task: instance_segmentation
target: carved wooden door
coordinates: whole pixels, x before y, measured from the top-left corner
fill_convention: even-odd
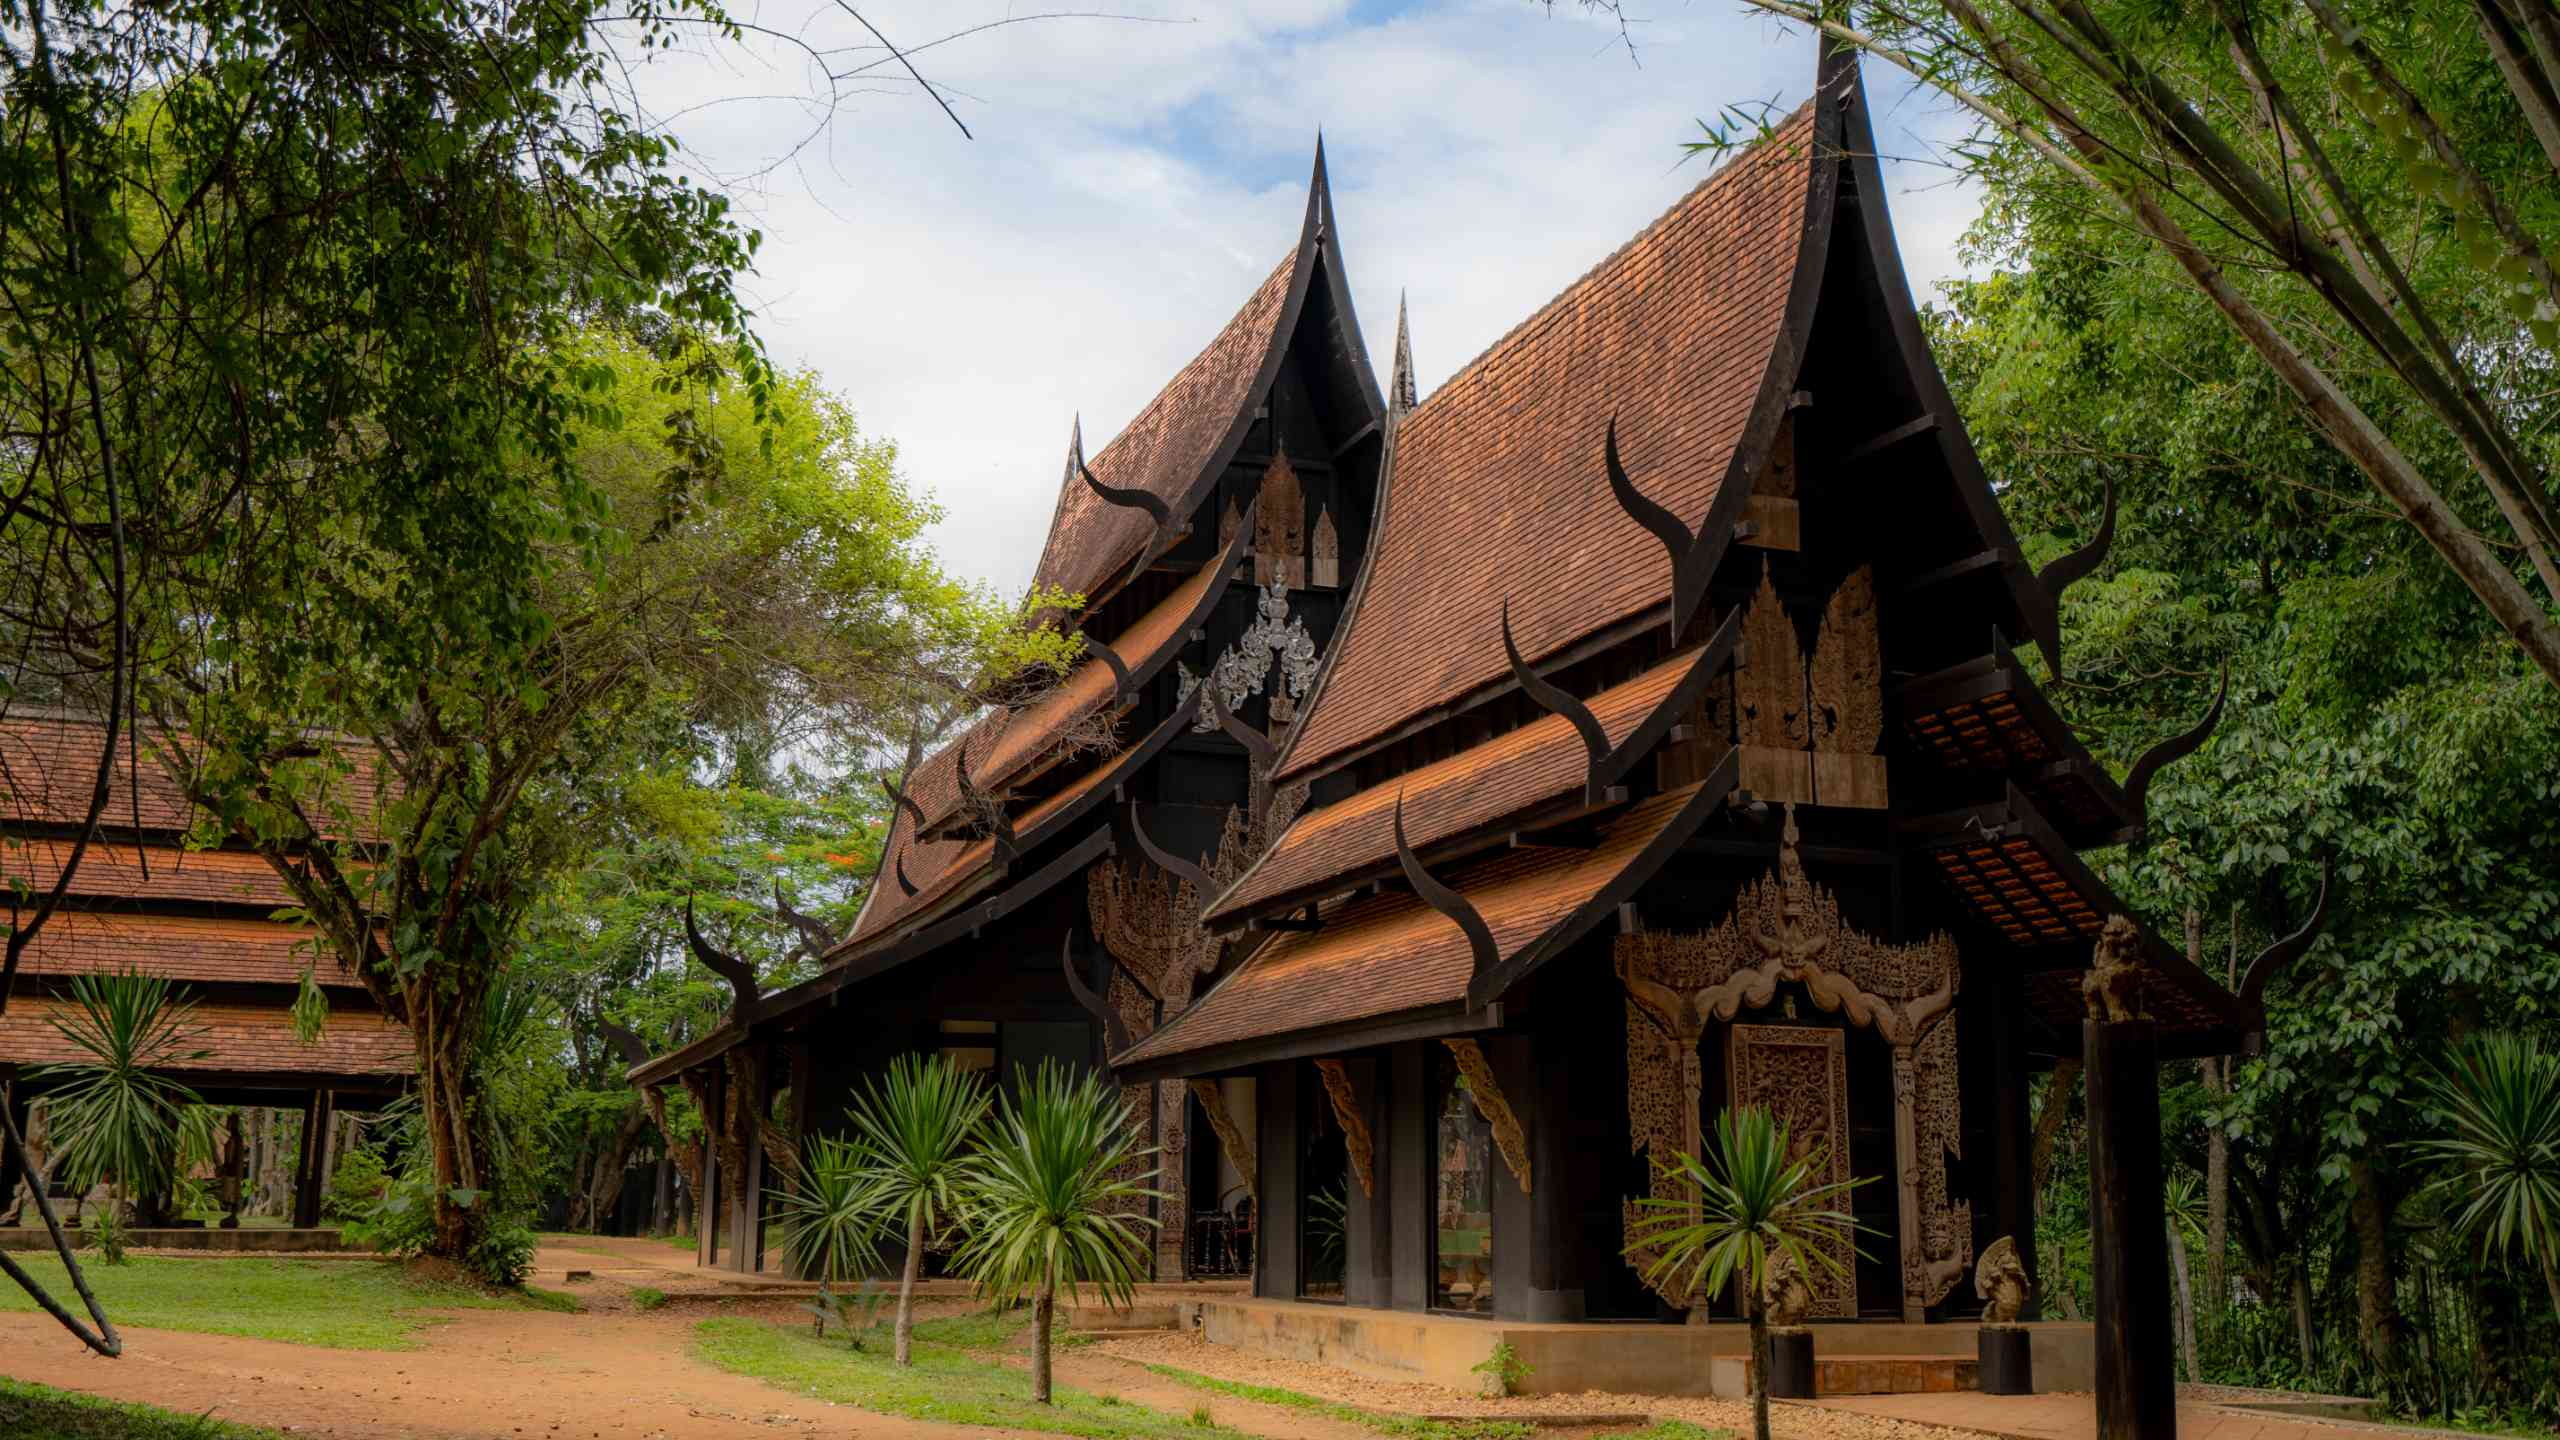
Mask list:
[[[1851,1178],[1845,1035],[1839,1028],[1735,1023],[1726,1037],[1730,1104],[1765,1106],[1786,1131],[1792,1156],[1822,1155],[1813,1177],[1819,1182],[1845,1183]],[[1854,1319],[1857,1315],[1855,1254],[1848,1236],[1836,1235],[1824,1247],[1837,1262],[1836,1268],[1816,1264],[1804,1278],[1815,1297],[1807,1316],[1814,1319]]]

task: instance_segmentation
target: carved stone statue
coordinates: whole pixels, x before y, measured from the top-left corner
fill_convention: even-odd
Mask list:
[[[1768,1325],[1789,1328],[1800,1326],[1815,1298],[1792,1255],[1782,1248],[1772,1255],[1762,1284],[1761,1301]]]
[[[2002,1236],[1985,1249],[1976,1266],[1975,1292],[1985,1303],[1983,1323],[1995,1325],[2013,1324],[2022,1312],[2030,1293],[2030,1282],[2012,1236]]]
[[[2127,915],[2110,915],[2096,944],[2092,964],[2081,984],[2090,1019],[2111,1023],[2150,1019],[2143,1002],[2148,968],[2140,955],[2139,927]]]

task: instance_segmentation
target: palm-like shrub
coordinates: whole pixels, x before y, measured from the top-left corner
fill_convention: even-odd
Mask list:
[[[2450,1064],[2424,1077],[2424,1093],[2444,1132],[2409,1147],[2445,1168],[2431,1185],[2455,1232],[2493,1258],[2517,1256],[2540,1269],[2556,1317],[2560,1317],[2560,1055],[2527,1036],[2493,1033],[2475,1036],[2456,1048]]]
[[[127,1200],[162,1194],[175,1179],[186,1111],[203,1103],[194,1091],[165,1073],[171,1066],[210,1055],[196,1044],[204,1031],[193,1023],[193,1003],[176,994],[167,978],[125,970],[74,977],[70,988],[75,1007],[51,1018],[56,1031],[86,1058],[32,1068],[31,1077],[51,1087],[49,1122],[55,1147],[55,1171],[83,1189],[111,1177]]]
[[[1720,1112],[1708,1160],[1675,1153],[1667,1167],[1693,1194],[1638,1199],[1644,1212],[1626,1238],[1629,1252],[1646,1247],[1657,1251],[1646,1278],[1678,1281],[1678,1291],[1712,1295],[1733,1288],[1750,1322],[1755,1440],[1770,1440],[1767,1383],[1771,1358],[1762,1294],[1773,1260],[1783,1252],[1809,1284],[1847,1272],[1828,1242],[1863,1230],[1849,1214],[1832,1208],[1869,1176],[1838,1183],[1817,1178],[1828,1165],[1822,1150],[1791,1158],[1788,1131],[1763,1107]]]
[[[778,1201],[785,1249],[794,1275],[816,1277],[822,1284],[853,1279],[877,1268],[879,1215],[861,1147],[847,1140],[820,1136],[809,1144],[790,1183],[782,1190]]]
[[[928,1232],[945,1221],[954,1207],[969,1146],[988,1113],[990,1101],[983,1081],[941,1057],[906,1056],[894,1061],[883,1079],[860,1095],[849,1114],[862,1159],[861,1178],[870,1200],[892,1223],[903,1222],[907,1242],[894,1328],[895,1364],[910,1365],[914,1291]]]
[[[1017,1073],[1017,1094],[1007,1098],[982,1150],[970,1161],[965,1189],[964,1240],[956,1257],[959,1269],[997,1303],[1015,1303],[1028,1293],[1034,1303],[1033,1400],[1051,1402],[1051,1331],[1058,1294],[1080,1298],[1084,1286],[1094,1286],[1106,1302],[1125,1304],[1147,1267],[1152,1219],[1143,1213],[1143,1203],[1159,1197],[1148,1185],[1155,1173],[1132,1175],[1155,1151],[1140,1149],[1133,1115],[1114,1089],[1090,1074],[1078,1076],[1046,1060],[1035,1074]]]

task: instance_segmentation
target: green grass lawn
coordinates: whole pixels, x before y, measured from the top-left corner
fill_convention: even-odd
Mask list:
[[[1280,1388],[1226,1380],[1159,1364],[1145,1364],[1146,1371],[1204,1393],[1229,1396],[1258,1403],[1304,1411],[1359,1426],[1399,1440],[1519,1440],[1532,1434],[1533,1426],[1503,1421],[1447,1422],[1370,1411],[1355,1406]],[[1711,1432],[1698,1431],[1696,1435],[1648,1434],[1648,1440],[1701,1440]]]
[[[283,1440],[278,1432],[140,1406],[122,1404],[0,1377],[0,1440]]]
[[[914,1367],[902,1371],[890,1361],[891,1335],[885,1323],[867,1332],[859,1351],[837,1335],[821,1341],[805,1326],[733,1318],[705,1320],[696,1327],[698,1353],[713,1365],[824,1400],[908,1418],[1111,1440],[1237,1440],[1241,1432],[1217,1422],[1213,1406],[1205,1403],[1184,1417],[1056,1384],[1051,1408],[1030,1403],[1028,1371],[1003,1364],[1002,1350],[1028,1323],[1023,1315],[982,1312],[919,1323]],[[1145,1369],[1204,1393],[1316,1413],[1403,1440],[1519,1440],[1532,1432],[1529,1426],[1500,1422],[1452,1424],[1384,1414],[1276,1388],[1235,1383],[1152,1364]],[[1646,1440],[1711,1440],[1707,1431],[1691,1435],[1653,1434]]]
[[[713,1365],[809,1396],[880,1413],[944,1423],[998,1427],[1103,1440],[1239,1440],[1240,1432],[1058,1384],[1051,1407],[1030,1402],[1028,1371],[1005,1366],[995,1350],[1024,1323],[1018,1318],[969,1315],[918,1324],[914,1367],[901,1370],[891,1362],[888,1327],[872,1329],[859,1352],[841,1338],[817,1339],[808,1327],[742,1319],[709,1319],[696,1326],[697,1352]]]
[[[416,1332],[434,1320],[423,1311],[441,1308],[517,1308],[534,1302],[413,1279],[393,1265],[377,1262],[239,1258],[135,1257],[123,1266],[106,1266],[84,1255],[82,1271],[117,1325],[197,1331],[335,1348],[388,1350],[414,1348]],[[50,1255],[18,1257],[48,1290],[77,1310],[78,1304],[59,1261]],[[0,1285],[0,1310],[33,1311],[37,1305],[15,1286]]]

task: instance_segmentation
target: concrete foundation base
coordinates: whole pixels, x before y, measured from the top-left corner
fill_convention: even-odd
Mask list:
[[[1466,1391],[1481,1390],[1487,1377],[1476,1370],[1504,1343],[1530,1371],[1518,1388],[1528,1394],[1598,1391],[1638,1395],[1739,1397],[1746,1394],[1748,1331],[1744,1325],[1538,1324],[1299,1302],[1218,1298],[1186,1303],[1183,1308],[1209,1341],[1256,1353],[1320,1364],[1388,1380],[1418,1380]],[[1816,1357],[1887,1356],[1910,1360],[1944,1356],[1972,1367],[1977,1351],[1977,1325],[1877,1323],[1812,1324]],[[2038,1391],[2086,1391],[2094,1384],[2094,1330],[2089,1324],[2028,1324]]]
[[[175,1250],[252,1254],[348,1252],[339,1229],[333,1227],[311,1228],[245,1227],[228,1231],[215,1227],[176,1227],[168,1228],[133,1228],[126,1231],[126,1244],[134,1249]],[[0,1251],[50,1251],[54,1244],[45,1229],[37,1227],[0,1228]],[[76,1248],[88,1244],[88,1237],[75,1227],[65,1232]]]

